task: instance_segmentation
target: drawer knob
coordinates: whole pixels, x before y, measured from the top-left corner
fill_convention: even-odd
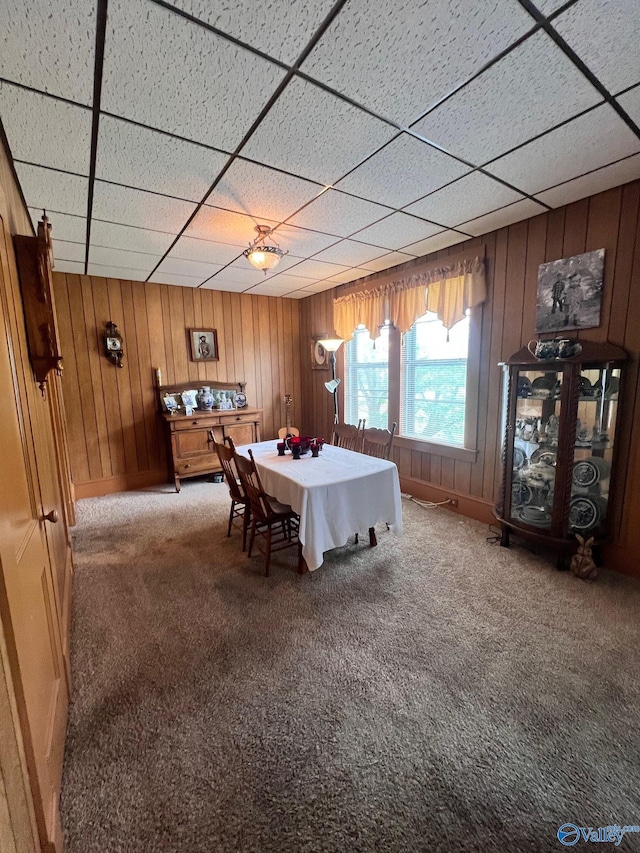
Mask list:
[[[185,469],[187,469],[191,467],[190,464],[185,464]]]
[[[193,420],[192,423],[192,425],[196,425],[200,422],[197,420]]]
[[[241,420],[241,416],[236,416],[236,421],[240,421]]]

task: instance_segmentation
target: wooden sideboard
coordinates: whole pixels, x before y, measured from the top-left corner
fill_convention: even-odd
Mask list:
[[[180,492],[180,479],[184,478],[222,471],[213,442],[223,442],[225,438],[230,436],[236,446],[260,441],[260,431],[262,419],[262,410],[249,408],[242,409],[205,411],[195,410],[192,416],[164,413],[163,417],[166,427],[168,450],[169,479],[174,481],[176,490]]]

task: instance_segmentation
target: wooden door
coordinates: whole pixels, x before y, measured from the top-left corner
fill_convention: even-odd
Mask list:
[[[50,460],[46,459],[47,438],[39,433],[46,428],[47,409],[38,402],[39,392],[32,379],[27,356],[24,324],[10,238],[0,217],[0,398],[3,402],[0,454],[4,487],[0,491],[0,617],[7,646],[40,844],[48,853],[63,849],[58,806],[69,695],[63,660],[56,589],[50,554],[56,552],[58,546],[47,540],[45,515],[54,485],[50,481]]]

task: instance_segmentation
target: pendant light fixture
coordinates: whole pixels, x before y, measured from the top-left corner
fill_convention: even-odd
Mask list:
[[[243,254],[256,269],[261,270],[266,274],[268,270],[273,269],[287,252],[281,249],[271,235],[272,230],[269,226],[263,225],[258,225],[254,228],[258,235]]]

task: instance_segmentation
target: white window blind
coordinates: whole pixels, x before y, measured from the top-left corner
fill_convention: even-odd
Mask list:
[[[459,322],[451,329],[447,341],[447,331],[435,313],[428,312],[415,322],[410,331],[405,334],[402,348],[401,409],[400,434],[409,437],[462,447],[464,443],[467,362],[469,331],[469,316]]]
[[[345,419],[347,423],[357,424],[360,419],[365,418],[367,427],[388,428],[389,372],[388,368],[389,354],[389,328],[382,328],[380,336],[373,343],[366,328],[359,326],[354,333],[353,339],[346,344],[345,355]]]

